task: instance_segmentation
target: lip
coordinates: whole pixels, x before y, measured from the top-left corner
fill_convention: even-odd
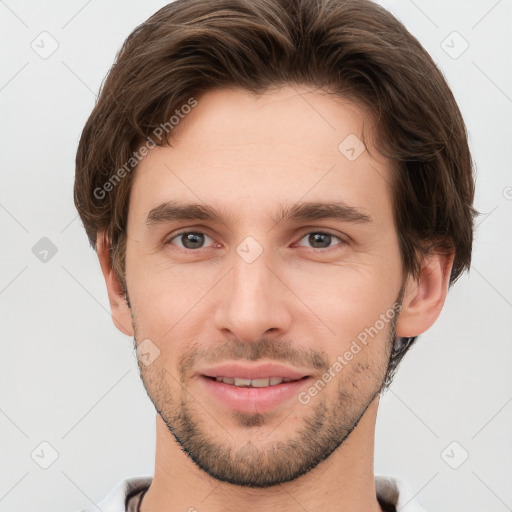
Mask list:
[[[259,379],[271,377],[275,377],[290,378],[296,380],[301,379],[309,375],[307,371],[302,371],[277,363],[262,363],[255,365],[251,365],[236,363],[225,363],[200,371],[201,375],[214,378],[218,376],[225,377],[235,378],[235,377],[247,379]]]
[[[202,371],[199,378],[207,393],[224,406],[233,410],[251,414],[268,412],[287,402],[297,395],[304,386],[308,385],[311,378],[310,374],[276,363],[268,363],[256,365],[243,365],[239,363],[226,363]],[[293,381],[261,388],[253,387],[242,387],[223,383],[214,379],[218,376],[235,378],[258,379],[272,377],[279,377],[297,379]]]

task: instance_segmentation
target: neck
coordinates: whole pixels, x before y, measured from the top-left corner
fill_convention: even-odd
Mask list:
[[[242,487],[215,480],[197,467],[181,449],[161,418],[157,414],[155,471],[152,483],[142,502],[141,512],[166,512],[189,511],[228,512],[272,510],[287,512],[301,510],[329,512],[349,511],[354,512],[382,512],[376,496],[373,467],[374,437],[378,397],[368,408],[357,426],[339,448],[329,457],[310,472],[292,481],[272,487],[260,489]]]

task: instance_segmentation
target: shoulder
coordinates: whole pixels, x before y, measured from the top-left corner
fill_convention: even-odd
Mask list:
[[[377,495],[379,501],[394,505],[396,510],[402,512],[426,512],[424,508],[418,503],[414,494],[404,481],[393,477],[381,475],[375,475],[375,483]]]
[[[101,502],[89,508],[85,509],[79,512],[95,512],[99,509],[103,512],[125,512],[125,503],[128,496],[148,487],[152,481],[152,477],[133,477],[121,481],[109,492]]]

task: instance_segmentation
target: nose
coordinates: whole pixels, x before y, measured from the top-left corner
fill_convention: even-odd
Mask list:
[[[279,277],[279,270],[268,266],[270,262],[265,252],[254,261],[249,263],[235,254],[233,268],[223,281],[223,287],[219,291],[220,299],[215,312],[215,327],[225,335],[230,333],[241,341],[255,341],[271,333],[274,336],[286,334],[290,328],[292,317],[290,309],[291,305],[291,293]]]

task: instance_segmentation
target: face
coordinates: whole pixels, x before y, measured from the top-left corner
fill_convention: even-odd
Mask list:
[[[382,388],[392,344],[403,279],[398,240],[393,221],[390,166],[371,146],[371,122],[355,104],[318,91],[285,87],[257,96],[240,89],[207,92],[172,131],[172,147],[154,148],[138,167],[131,192],[127,232],[126,281],[136,342],[147,357],[138,362],[144,385],[159,414],[188,456],[203,470],[217,479],[244,486],[265,487],[292,480],[314,468],[344,442]],[[369,152],[362,147],[363,123]]]

